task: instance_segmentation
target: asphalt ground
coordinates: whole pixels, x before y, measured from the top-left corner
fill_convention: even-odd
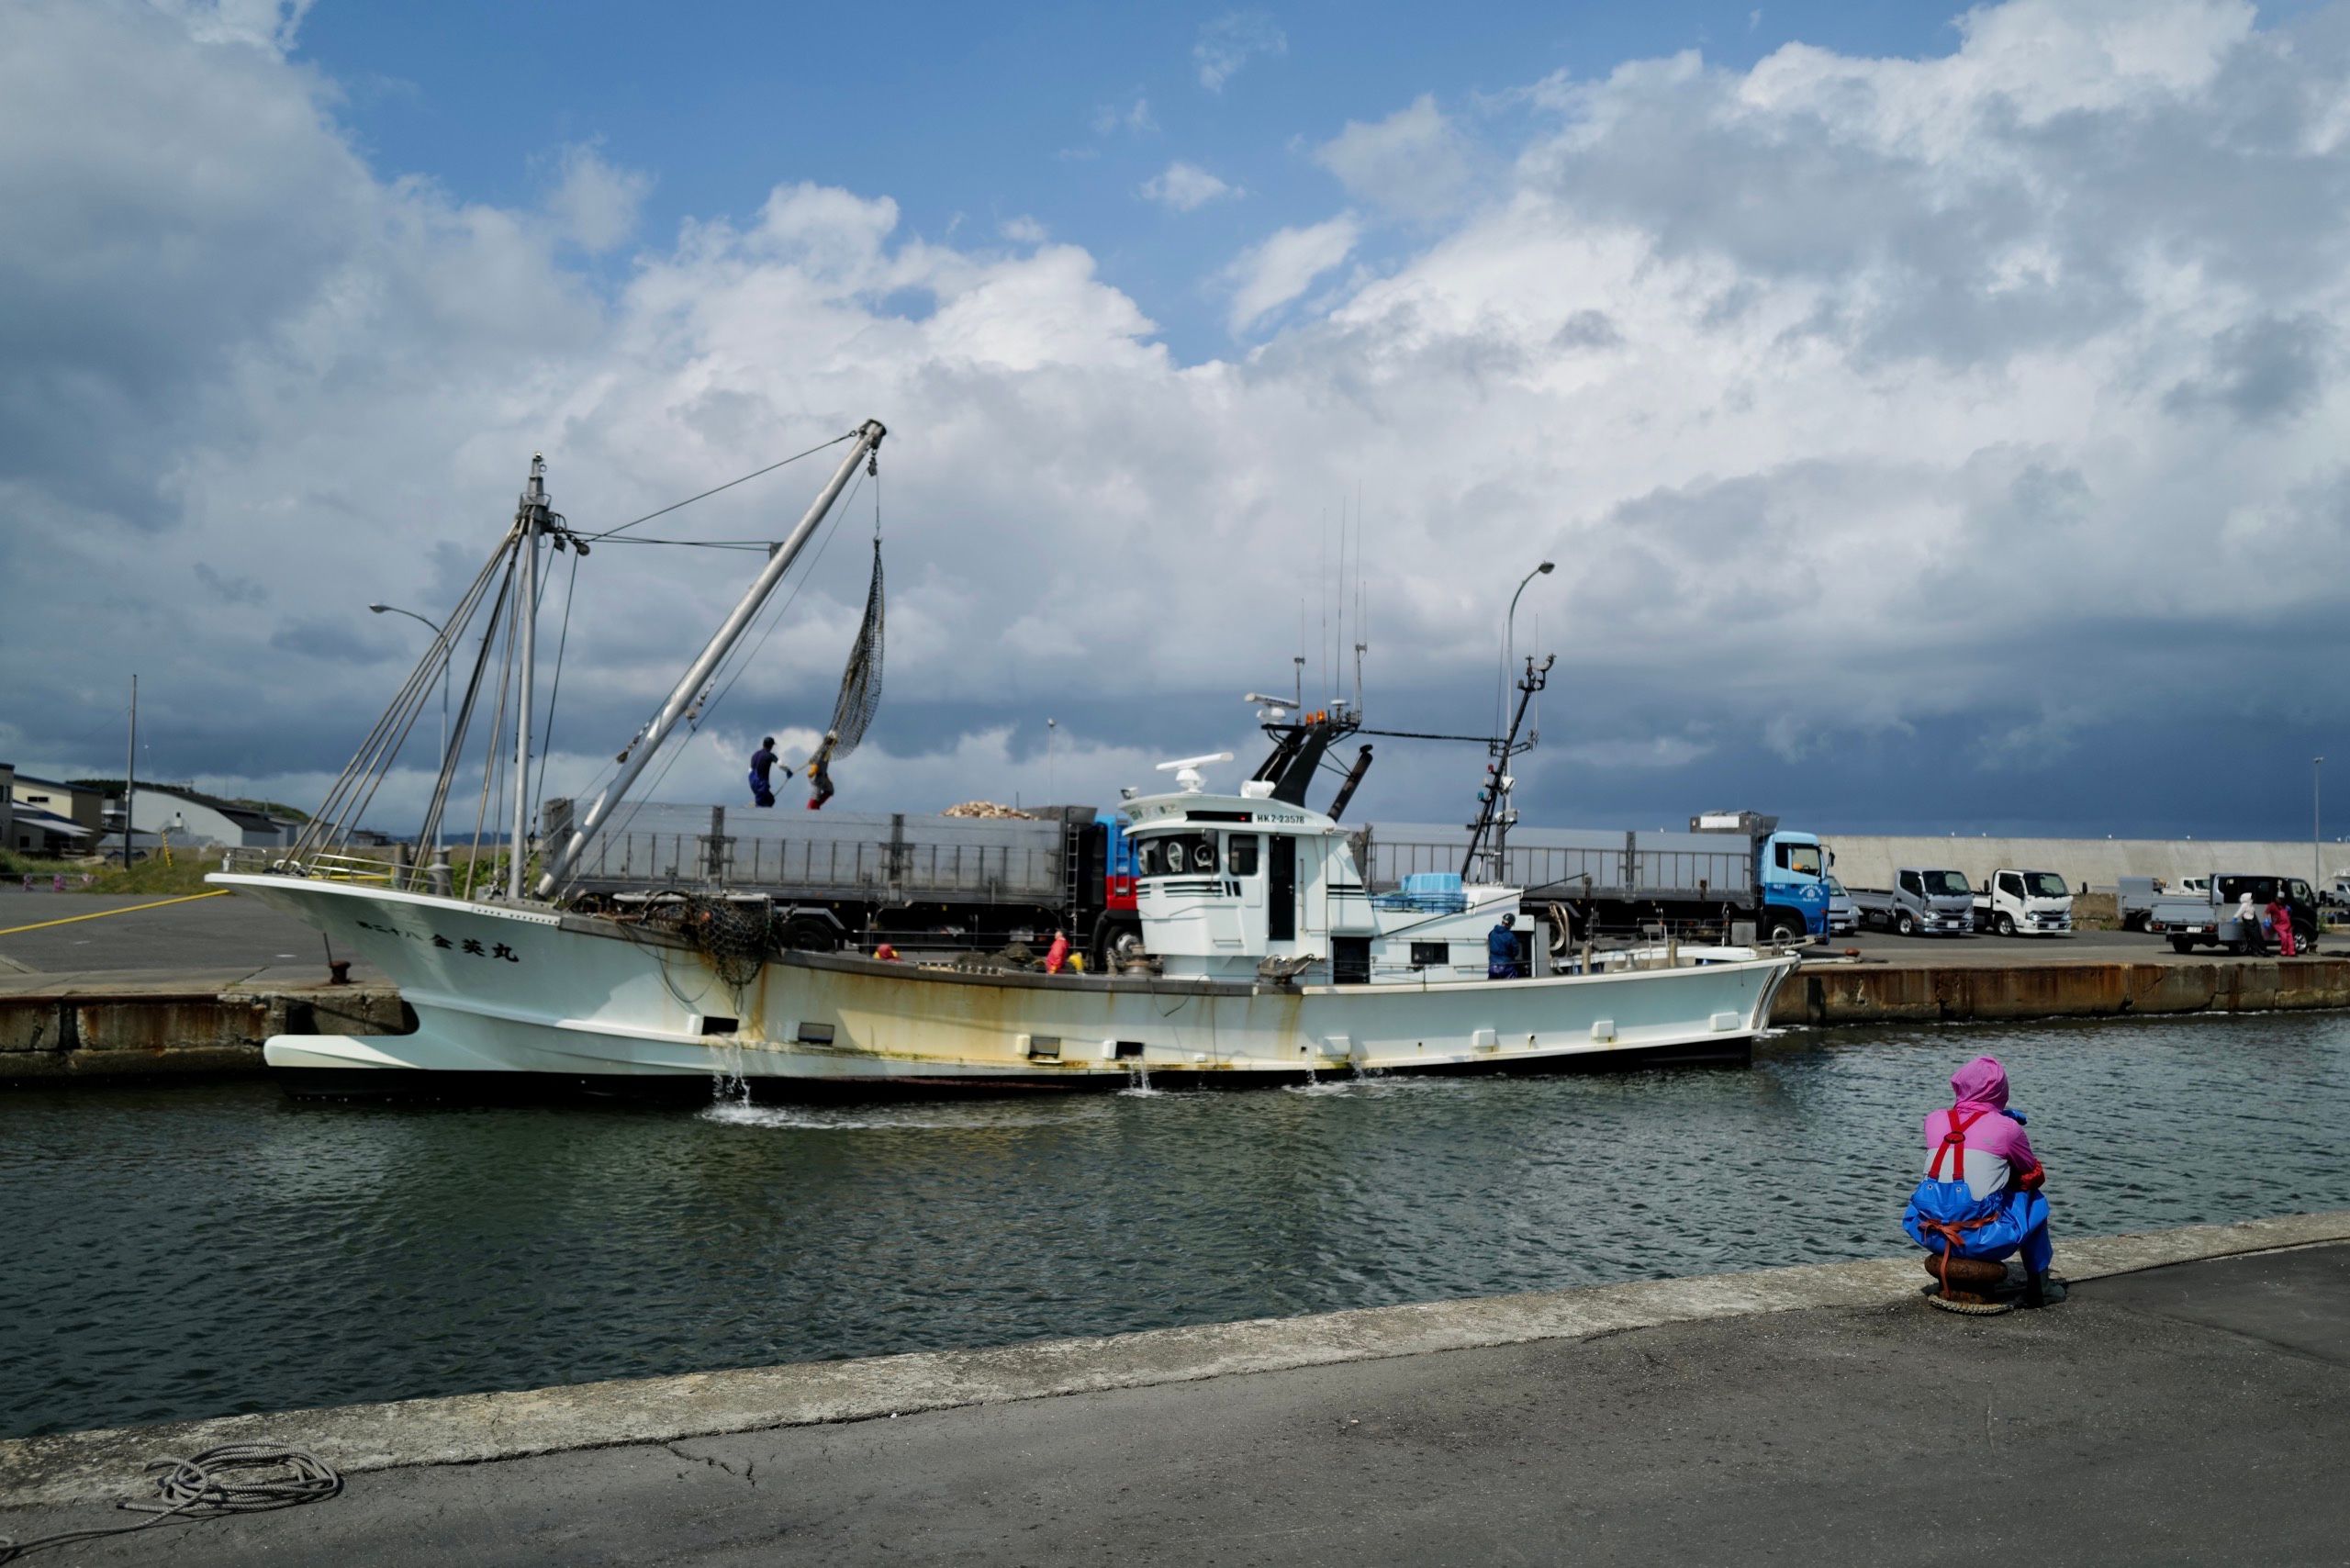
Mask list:
[[[2202,946],[2189,955],[2176,955],[2165,937],[2140,932],[2087,930],[2053,935],[2003,937],[1989,934],[1946,936],[1905,936],[1871,931],[1821,940],[1818,957],[1828,959],[1855,950],[1864,960],[1937,965],[2004,966],[2070,962],[2110,963],[2122,962],[2200,963],[2234,960],[2221,949]],[[2350,933],[2328,932],[2321,939],[2317,952],[2301,956],[2350,957]]]
[[[360,1474],[331,1502],[77,1546],[58,1560],[98,1563],[922,1563],[1440,1564],[1445,1563],[2344,1562],[2350,1538],[2350,1246],[2217,1259],[2090,1282],[2053,1309],[1978,1319],[1938,1314],[1915,1300],[1668,1324],[1611,1334],[1316,1366],[842,1423]],[[20,1538],[129,1518],[85,1506],[8,1510],[0,1528]]]
[[[264,968],[315,963],[324,979],[326,955],[319,933],[297,919],[270,910],[254,899],[235,894],[162,904],[170,895],[118,895],[37,892],[0,887],[0,975],[24,971],[50,973],[100,970],[251,971]]]

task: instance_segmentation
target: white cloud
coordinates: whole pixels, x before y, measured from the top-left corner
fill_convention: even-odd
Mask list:
[[[999,226],[999,231],[1004,238],[1016,243],[1034,245],[1042,244],[1049,238],[1048,231],[1043,224],[1032,217],[1022,215],[1007,219]]]
[[[1178,160],[1140,185],[1138,195],[1180,212],[1190,212],[1216,200],[1244,194],[1234,186],[1196,165]]]
[[[1201,26],[1192,52],[1202,87],[1217,94],[1251,60],[1261,57],[1278,57],[1287,52],[1287,38],[1268,13],[1253,10],[1230,12]]]
[[[149,0],[157,9],[178,19],[199,42],[241,42],[280,56],[292,48],[300,25],[316,0]]]
[[[1411,218],[1432,218],[1459,207],[1466,196],[1471,175],[1469,142],[1425,94],[1405,108],[1372,124],[1349,121],[1340,134],[1315,151],[1315,159],[1331,171],[1354,196]]]
[[[616,167],[605,160],[595,146],[576,144],[564,148],[558,159],[555,183],[544,201],[564,237],[588,252],[600,253],[617,246],[634,233],[642,203],[655,184],[650,174]]]
[[[1096,136],[1108,136],[1121,132],[1138,135],[1155,131],[1158,127],[1147,97],[1138,93],[1124,103],[1102,105],[1096,108],[1091,124]]]
[[[1275,310],[1302,296],[1316,279],[1344,263],[1360,237],[1360,224],[1351,215],[1342,215],[1318,224],[1281,230],[1237,257],[1223,274],[1233,294],[1226,323],[1236,335],[1245,332]]]
[[[1680,56],[1536,88],[1537,121],[1478,192],[1370,274],[1349,274],[1360,218],[1282,228],[1220,274],[1246,353],[1184,364],[1085,247],[1013,225],[958,244],[908,235],[888,194],[783,182],[755,213],[629,241],[617,293],[588,287],[569,243],[628,230],[501,207],[374,168],[338,122],[336,84],[272,51],[292,11],[229,30],[106,0],[19,0],[0,17],[0,617],[12,647],[84,652],[9,662],[13,760],[66,771],[107,767],[121,667],[143,649],[142,736],[158,774],[252,780],[276,795],[334,767],[419,645],[366,599],[440,607],[498,535],[532,450],[547,452],[557,505],[585,528],[633,516],[880,416],[891,696],[862,761],[874,803],[914,806],[1014,787],[1045,711],[1107,756],[1091,799],[1135,761],[1247,740],[1235,694],[1281,679],[1299,622],[1319,641],[1320,513],[1361,488],[1372,703],[1400,726],[1455,731],[1491,692],[1499,612],[1523,561],[1560,562],[1527,596],[1561,668],[1523,803],[1553,757],[1642,776],[1775,753],[1830,790],[1855,737],[1902,737],[1971,714],[2020,767],[2094,716],[2143,726],[2350,722],[2350,701],[2244,653],[2287,634],[2325,663],[2350,556],[2349,214],[2333,196],[2349,176],[2350,41],[2331,25],[2261,29],[2237,4],[2012,2],[1971,12],[1949,56],[1870,60],[1791,44],[1743,72]],[[588,767],[639,722],[741,587],[740,555],[610,546],[580,567],[557,748]],[[818,723],[861,607],[873,493],[862,489],[719,722]],[[811,462],[662,520],[680,536],[773,537],[815,488]],[[1382,749],[1362,814],[1434,816],[1408,755]],[[728,800],[740,769],[715,752],[672,777]],[[1365,203],[1412,188],[1350,162]]]

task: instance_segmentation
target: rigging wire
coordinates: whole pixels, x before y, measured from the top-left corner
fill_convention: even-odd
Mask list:
[[[639,525],[806,458],[834,445],[857,438],[862,432],[861,429],[845,434],[770,465],[601,532],[574,535],[592,543],[610,539]]]
[[[521,610],[519,593],[508,621],[498,700],[488,729],[487,749],[483,767],[483,786],[468,861],[464,897],[470,901],[475,895],[487,808],[502,776],[503,748],[500,745],[508,699],[513,688],[518,638],[513,632]],[[519,572],[520,554],[518,549],[509,573]]]
[[[700,716],[685,721],[688,735],[699,733],[702,722],[713,714],[744,673],[813,577],[837,529],[837,519],[847,510],[866,476],[861,469],[839,504],[825,520],[814,555],[788,595],[767,617],[767,624],[755,643],[745,648],[739,643],[721,670],[733,667],[725,681],[700,708]],[[681,744],[675,747],[648,784],[638,794],[639,806],[649,801],[689,746]]]
[[[539,824],[540,803],[543,798],[546,767],[551,753],[570,619],[580,556],[574,551],[567,582],[563,618],[537,770],[530,804],[532,828],[534,835]]]

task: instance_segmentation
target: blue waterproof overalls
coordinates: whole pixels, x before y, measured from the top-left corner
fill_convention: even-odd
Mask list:
[[[2041,1193],[2012,1185],[1977,1199],[1964,1178],[1965,1129],[1986,1115],[1999,1114],[1981,1105],[1964,1111],[1954,1106],[1950,1113],[1949,1129],[1904,1211],[1903,1228],[1918,1245],[1940,1255],[1998,1261],[2020,1249],[2028,1271],[2044,1275],[2053,1259],[2048,1233],[2049,1206]],[[1951,1162],[1951,1177],[1942,1177],[1945,1159]]]

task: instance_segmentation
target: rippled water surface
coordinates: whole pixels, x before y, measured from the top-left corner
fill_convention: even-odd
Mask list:
[[[1543,1078],[1339,1081],[1305,1089],[811,1110],[794,1107],[463,1109],[294,1103],[267,1083],[0,1092],[8,1343],[0,1357],[0,1435],[1088,1333],[1897,1252],[1897,1213],[1919,1164],[1917,1116],[1946,1099],[1947,1072],[1980,1049],[2005,1059],[2052,1180],[2061,1267],[2063,1237],[2350,1205],[2350,1017],[2286,1016],[1784,1036],[1753,1067]]]

